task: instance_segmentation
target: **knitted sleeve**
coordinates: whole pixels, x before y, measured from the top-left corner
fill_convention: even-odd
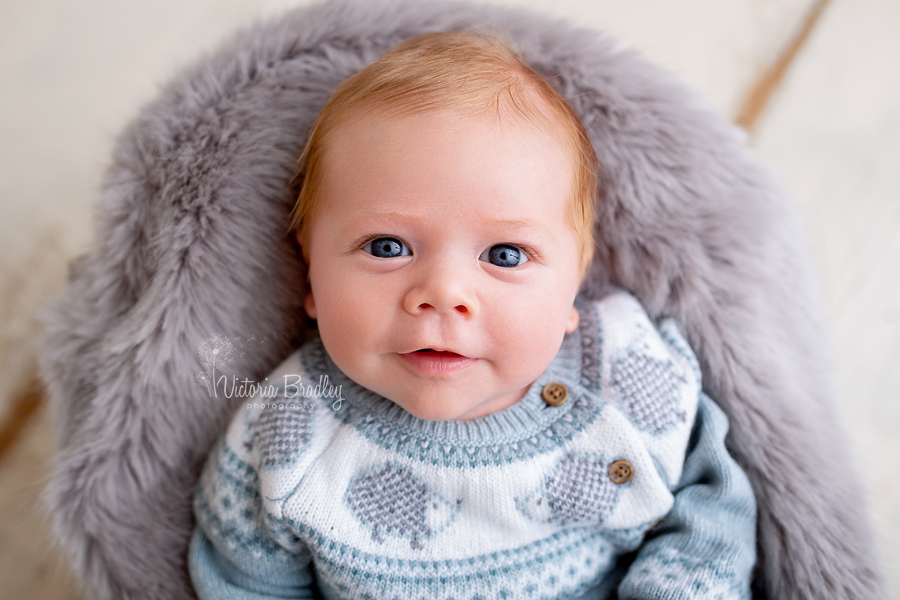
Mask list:
[[[706,395],[701,393],[697,414],[688,447],[682,474],[673,492],[675,498],[673,508],[661,522],[650,531],[619,587],[618,600],[749,599],[751,575],[755,560],[756,505],[748,479],[726,450],[724,440],[728,425],[725,415]]]
[[[261,600],[271,598],[313,598],[314,582],[308,549],[265,511],[257,471],[234,452],[224,439],[214,449],[205,467],[195,498],[194,509],[198,523],[191,541],[188,558],[191,578],[200,600]]]

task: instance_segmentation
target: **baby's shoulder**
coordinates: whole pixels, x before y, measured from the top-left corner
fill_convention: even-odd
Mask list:
[[[683,326],[671,317],[654,321],[635,297],[622,290],[615,290],[598,300],[580,301],[578,305],[580,317],[579,332],[582,339],[582,351],[589,356],[584,360],[597,363],[601,380],[609,386],[622,388],[637,385],[640,380],[671,386],[680,381],[699,392],[701,374],[698,360],[688,341]]]
[[[255,388],[255,394],[241,402],[226,433],[224,443],[228,450],[262,476],[274,473],[283,481],[283,471],[302,472],[305,465],[330,442],[339,424],[332,414],[334,403],[340,401],[340,393],[326,375],[309,366],[309,348],[304,346],[289,356]]]
[[[600,405],[613,409],[609,416],[601,420],[605,427],[602,435],[591,436],[600,443],[614,435],[631,441],[627,444],[635,451],[647,452],[669,485],[678,479],[696,415],[701,389],[700,367],[682,327],[673,319],[653,321],[636,298],[624,291],[614,291],[600,300],[579,303],[580,322],[579,331],[583,354],[582,367],[582,381],[590,394],[600,400]]]
[[[627,291],[613,288],[608,294],[599,299],[589,301],[579,300],[578,305],[580,312],[588,311],[593,314],[598,327],[602,330],[605,345],[613,349],[632,345],[636,339],[656,336],[664,345],[672,347],[678,354],[683,355],[692,366],[696,366],[697,361],[693,351],[687,341],[685,329],[675,318],[666,317],[653,320],[638,299]]]

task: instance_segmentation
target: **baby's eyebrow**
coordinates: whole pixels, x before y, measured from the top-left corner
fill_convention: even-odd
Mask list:
[[[485,225],[507,229],[513,229],[519,231],[537,231],[554,240],[557,238],[550,229],[544,224],[538,220],[527,218],[503,219],[488,217],[481,220]]]
[[[487,216],[479,220],[481,224],[489,227],[520,232],[537,232],[546,236],[555,241],[556,237],[548,227],[537,219],[525,218],[514,218],[508,219],[491,217]],[[419,222],[423,220],[423,216],[416,213],[396,210],[389,210],[373,208],[361,211],[352,221],[357,222],[365,222],[373,219],[409,222]]]
[[[389,228],[396,225],[409,224],[414,225],[422,221],[422,217],[414,213],[402,211],[380,209],[378,208],[369,208],[354,212],[343,221],[343,227],[353,230],[358,228],[379,227],[384,226]]]
[[[415,213],[393,210],[388,210],[374,208],[364,210],[359,213],[358,220],[366,220],[374,218],[394,220],[411,221],[421,221],[422,217]]]

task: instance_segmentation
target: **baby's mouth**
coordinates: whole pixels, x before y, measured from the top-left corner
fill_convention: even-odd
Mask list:
[[[416,370],[429,375],[439,375],[453,373],[464,369],[477,360],[451,351],[432,348],[424,348],[415,351],[399,355],[405,362]]]
[[[431,348],[426,348],[424,349],[416,350],[415,353],[426,353],[431,354],[435,356],[445,356],[449,357],[454,356],[461,357],[462,355],[450,351],[438,350]]]

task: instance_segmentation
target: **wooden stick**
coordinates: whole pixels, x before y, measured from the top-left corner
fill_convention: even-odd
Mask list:
[[[760,118],[767,107],[772,96],[783,80],[789,68],[804,45],[828,4],[830,0],[818,0],[813,6],[807,16],[801,28],[791,41],[789,45],[769,68],[763,71],[744,98],[735,118],[735,122],[749,132],[754,132]]]
[[[28,376],[26,385],[12,396],[11,407],[8,414],[0,426],[0,464],[5,459],[26,430],[33,417],[44,404],[45,396],[43,388],[37,376],[36,371],[32,369],[32,373]]]

